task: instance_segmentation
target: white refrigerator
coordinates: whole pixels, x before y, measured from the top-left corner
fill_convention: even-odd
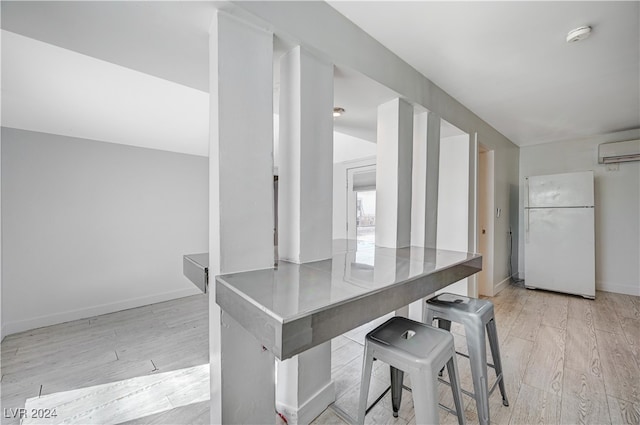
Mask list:
[[[594,177],[592,171],[527,177],[525,183],[525,208],[524,212],[525,240],[525,287],[533,289],[542,289],[578,295],[588,298],[595,298],[595,252],[594,209]]]

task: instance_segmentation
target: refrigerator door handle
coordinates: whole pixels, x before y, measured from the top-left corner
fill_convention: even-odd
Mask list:
[[[525,191],[524,198],[525,202],[524,209],[525,219],[525,243],[529,243],[529,204],[530,206],[529,197],[529,178],[525,176],[524,193]]]
[[[529,243],[529,230],[530,224],[529,209],[527,208],[526,207],[524,211],[525,215],[525,242],[528,243]]]

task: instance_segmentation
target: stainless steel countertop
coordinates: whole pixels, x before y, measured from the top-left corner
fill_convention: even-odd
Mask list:
[[[183,256],[193,262],[199,266],[204,269],[208,269],[209,263],[209,254],[207,253],[201,253],[197,254],[190,254]]]
[[[222,275],[216,277],[216,301],[222,309],[256,337],[261,344],[280,359],[285,359],[327,341],[336,336],[426,296],[482,269],[482,257],[477,254],[415,247],[394,249],[362,245],[357,247],[355,241],[337,240],[334,244],[334,254],[331,259],[303,264],[297,264],[281,261],[277,268]]]
[[[183,274],[204,293],[207,293],[208,285],[208,277],[209,255],[208,253],[201,253],[197,254],[189,254],[183,256]]]

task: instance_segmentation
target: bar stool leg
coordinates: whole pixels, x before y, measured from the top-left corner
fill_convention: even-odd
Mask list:
[[[428,325],[432,326],[433,324],[434,317],[434,313],[431,309],[425,308],[423,311],[423,318],[422,322]]]
[[[505,388],[503,372],[501,362],[501,358],[500,354],[497,330],[495,320],[491,319],[486,325],[487,329],[487,333],[489,340],[490,347],[496,374],[497,378],[499,381],[498,385],[501,393],[504,406],[509,406]]]
[[[438,327],[445,330],[449,332],[451,331],[451,321],[441,318],[437,318],[438,322]],[[439,372],[439,376],[442,378],[444,370],[444,366]]]
[[[475,320],[465,323],[465,330],[473,381],[478,417],[480,425],[490,425],[489,415],[488,390],[487,371],[486,346],[484,328],[484,324],[479,320]]]
[[[433,326],[433,320],[436,319],[438,320],[438,328],[446,330],[450,332],[451,328],[451,322],[452,321],[437,317],[432,310],[427,308],[423,313],[423,323],[428,325]]]
[[[358,405],[358,411],[357,424],[363,425],[364,423],[366,412],[368,395],[372,370],[373,358],[373,354],[368,344],[365,343],[364,356],[364,362],[362,370],[359,404]]]
[[[450,332],[451,330],[451,321],[445,319],[439,318],[438,319],[438,327],[441,329],[443,329]]]
[[[403,379],[404,373],[403,371],[392,366],[390,366],[391,380],[391,391],[393,414],[394,417],[398,417],[398,412],[401,404],[402,396]]]
[[[433,377],[431,371],[427,370],[420,373],[411,373],[412,390],[414,402],[415,420],[416,424],[439,424],[438,392],[437,389],[437,379]]]
[[[455,358],[455,351],[452,357],[447,363],[447,368],[453,396],[456,411],[458,415],[458,421],[459,425],[465,425],[465,418],[462,400],[462,396],[461,389],[459,383],[459,376],[457,368],[457,362]]]

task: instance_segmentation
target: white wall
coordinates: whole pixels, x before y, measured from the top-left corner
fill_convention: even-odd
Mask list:
[[[469,135],[460,135],[441,139],[438,194],[437,249],[443,249],[467,252],[468,248],[468,225],[469,161]],[[447,287],[445,291],[467,295],[468,279],[463,279]]]
[[[374,165],[376,164],[376,156],[370,156],[363,158],[340,162],[334,164],[333,179],[333,239],[343,239],[347,238],[347,200],[348,196],[347,189],[347,173],[350,168],[355,168]]]
[[[2,279],[4,327],[9,333],[144,305],[197,293],[195,287],[182,274],[182,254],[206,252],[208,243],[208,158],[7,128],[2,128]]]
[[[439,180],[437,247],[441,249],[464,251],[468,250],[468,198],[469,182],[468,178],[469,140],[469,135],[442,138],[440,150],[440,173]]]
[[[355,160],[376,155],[376,144],[363,139],[344,134],[345,133],[334,132],[334,139],[333,162],[336,163]]]
[[[2,201],[2,197],[0,193],[0,341],[4,338],[5,334],[5,329],[3,316],[2,301],[2,294],[3,290],[2,277],[3,272],[2,261]],[[0,134],[0,189],[2,186],[2,148],[2,138]],[[0,357],[0,367],[1,365],[1,355]]]
[[[333,133],[333,162],[337,163],[356,160],[376,155],[376,144],[367,140],[335,131]],[[280,164],[279,143],[279,115],[274,114],[274,165],[276,172]]]
[[[595,176],[596,288],[601,290],[636,295],[640,294],[640,162],[620,163],[617,171],[610,171],[608,166],[597,164],[597,148],[600,143],[640,138],[640,130],[632,130],[581,139],[522,147],[520,151],[520,200],[519,217],[520,233],[523,233],[523,197],[524,177],[529,176],[578,171],[593,170]],[[524,244],[520,242],[520,274],[526,279],[524,272]]]
[[[0,196],[0,341],[4,338],[5,334],[3,314],[2,303],[2,294],[3,290],[2,277],[3,272],[2,263],[2,208],[1,193]],[[1,168],[2,158],[1,152],[2,138],[0,134],[0,189],[2,185],[2,166]],[[1,69],[2,67],[0,65],[0,93],[2,90],[2,86]],[[1,108],[1,101],[0,104],[0,122],[2,117]],[[0,46],[1,44],[2,35],[0,35]],[[0,21],[1,19],[1,8],[0,6]],[[0,357],[0,367],[1,365],[1,355]]]
[[[333,179],[333,239],[342,239],[347,238],[347,171],[350,168],[375,165],[376,161],[376,144],[365,140],[334,131],[334,156]]]

